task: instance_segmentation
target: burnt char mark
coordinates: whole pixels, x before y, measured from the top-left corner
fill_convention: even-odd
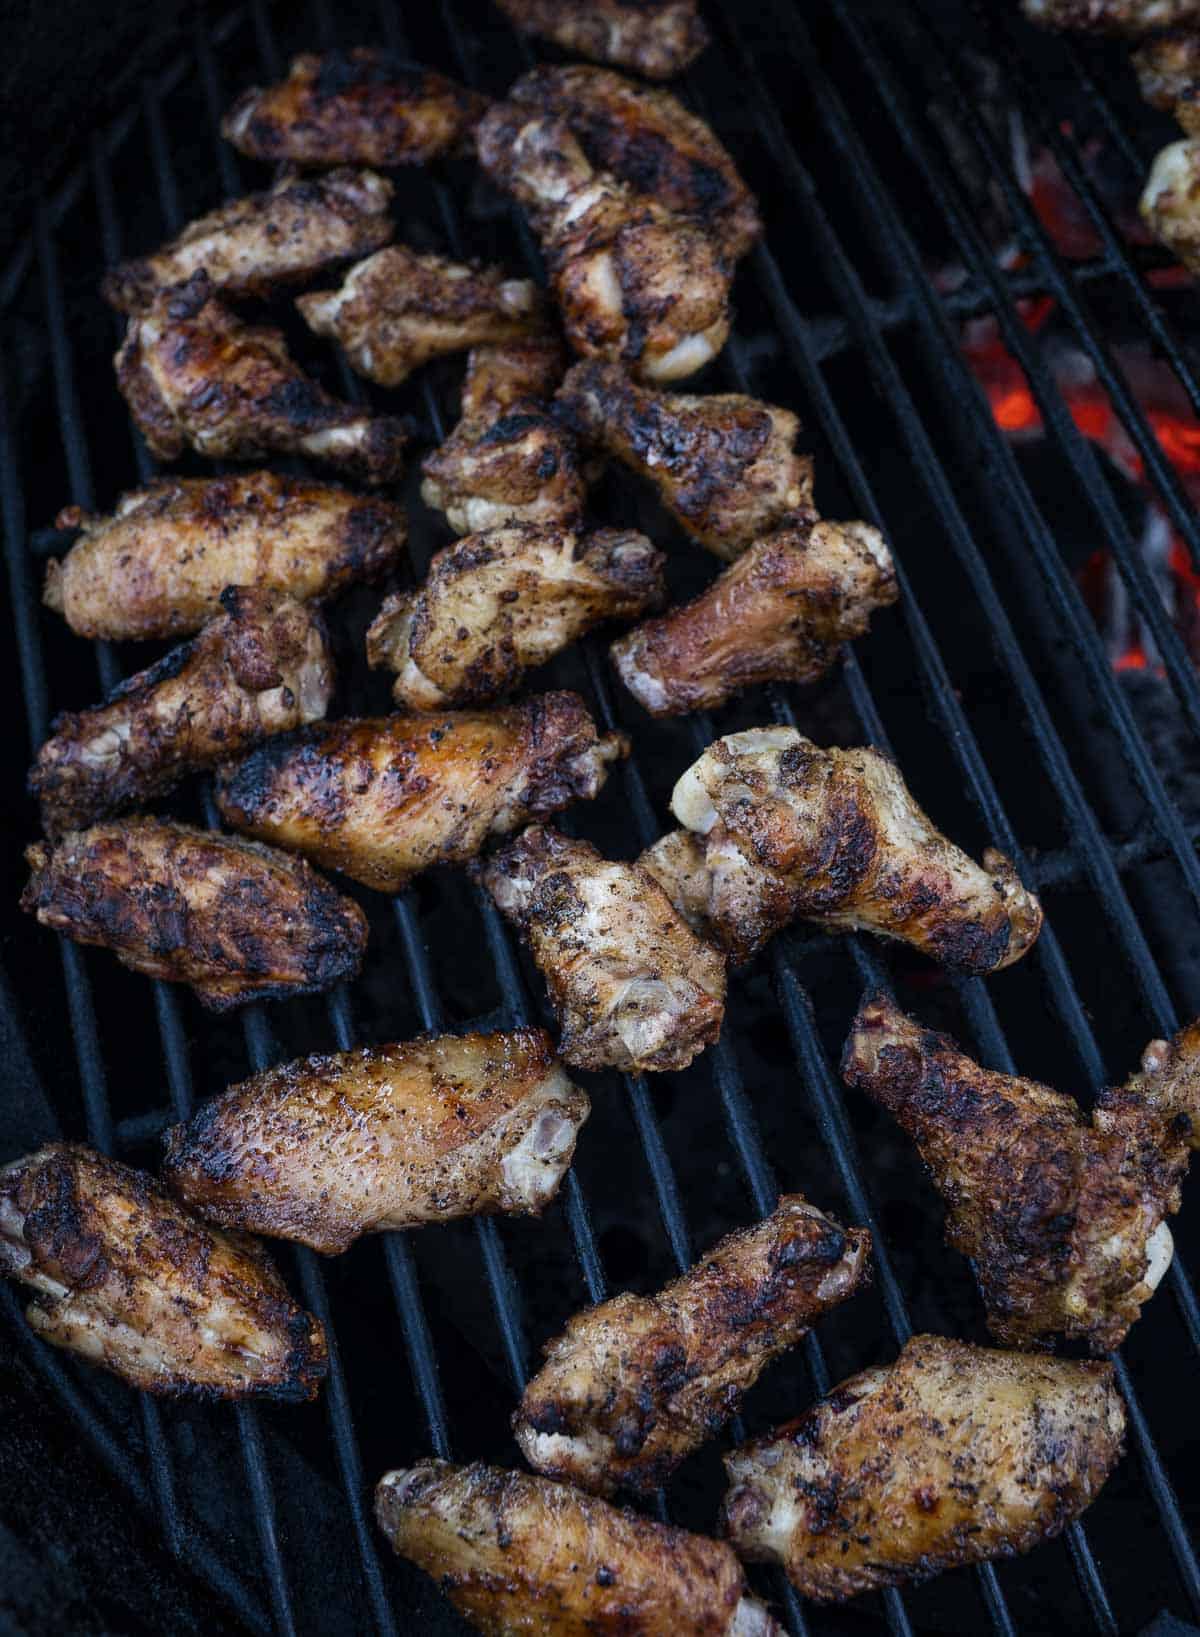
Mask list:
[[[297,430],[304,432],[319,430],[337,420],[339,408],[317,383],[303,376],[293,376],[273,387],[262,399],[262,407],[267,411],[278,416]],[[353,417],[347,408],[344,413],[347,420]]]
[[[181,675],[194,657],[197,641],[193,639],[174,648],[145,670],[127,678],[116,684],[104,697],[103,704],[107,705],[154,688]],[[56,718],[51,726],[52,732],[60,732],[60,723],[77,719],[70,713],[65,713],[63,717]]]
[[[324,53],[312,82],[312,95],[316,101],[330,100],[372,87],[386,87],[395,92],[398,100],[415,99],[425,94],[430,79],[426,71],[384,49],[362,48],[355,50],[334,49]]]
[[[516,411],[500,417],[479,439],[477,447],[483,448],[518,440],[531,431],[554,425],[549,414],[535,411]]]
[[[929,949],[941,963],[950,969],[973,975],[988,974],[1003,964],[1010,942],[1012,927],[1006,914],[1002,914],[997,924],[990,926],[951,913],[944,921],[939,921],[929,934]]]
[[[327,728],[319,723],[267,739],[239,761],[223,768],[217,778],[217,800],[222,813],[241,823],[253,823],[260,818],[272,799],[277,775],[289,768],[298,753],[315,746]]]
[[[356,578],[368,579],[377,577],[394,562],[405,544],[407,532],[405,516],[399,509],[387,503],[365,500],[355,504],[346,512],[343,533],[343,545],[338,566]]]

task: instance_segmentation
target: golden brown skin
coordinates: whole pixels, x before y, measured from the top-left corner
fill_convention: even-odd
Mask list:
[[[403,509],[380,498],[359,496],[336,486],[260,471],[207,479],[164,478],[123,496],[111,517],[84,514],[77,506],[61,511],[57,527],[83,529],[64,561],[48,563],[43,599],[81,636],[119,640],[176,637],[193,633],[221,613],[221,595],[230,584],[284,593],[300,601],[329,598],[355,580],[374,580],[397,567],[406,543],[407,523]]]
[[[503,709],[339,721],[270,743],[221,774],[216,799],[224,820],[233,828],[288,849],[382,891],[397,893],[419,872],[435,864],[461,864],[478,854],[486,840],[597,794],[607,777],[608,763],[629,753],[624,735],[600,735],[580,696],[557,691]]]
[[[424,163],[443,154],[461,151],[487,105],[487,100],[439,73],[407,63],[378,47],[308,53],[292,58],[287,79],[265,88],[252,87],[237,99],[222,122],[222,134],[241,152],[254,158],[311,165],[365,164],[386,167]]]
[[[637,384],[618,364],[589,362],[577,364],[568,373],[558,395],[560,410],[583,442],[604,450],[653,483],[663,503],[689,535],[726,560],[733,560],[755,541],[782,526],[803,527],[812,521],[812,458],[793,452],[801,423],[792,412],[737,393],[694,396],[658,392]]]
[[[542,64],[532,69],[508,90],[509,100],[566,120],[589,160],[597,169],[610,173],[641,194],[650,195],[667,208],[704,226],[731,261],[742,257],[762,235],[762,225],[755,198],[741,178],[732,158],[708,125],[692,113],[669,91],[644,85],[610,70],[578,64],[562,66]]]
[[[510,192],[525,208],[540,239],[568,341],[582,355],[623,361],[638,378],[667,381],[691,374],[717,355],[729,334],[731,268],[708,233],[647,195],[638,194],[609,174],[593,169],[566,121],[517,104],[499,104],[482,120],[476,134],[480,162],[497,184]]]
[[[310,1057],[268,1069],[209,1102],[187,1123],[168,1130],[163,1178],[173,1193],[204,1218],[228,1227],[299,1241],[326,1255],[342,1253],[361,1235],[485,1213],[538,1215],[557,1193],[590,1107],[587,1096],[567,1079],[543,1030],[529,1029],[503,1033],[448,1036]]]
[[[1200,12],[1195,24],[1152,37],[1134,52],[1132,57],[1142,95],[1149,104],[1163,112],[1172,113],[1187,135],[1200,137]]]
[[[662,600],[664,558],[644,536],[633,531],[600,528],[585,536],[563,527],[516,524],[469,536],[433,555],[425,583],[416,590],[390,595],[367,633],[368,662],[397,671],[394,699],[412,710],[434,710],[493,699],[514,687],[524,671],[537,666],[607,619],[635,617]]]
[[[1200,136],[1172,143],[1158,154],[1151,169],[1140,203],[1140,212],[1147,227],[1193,275],[1200,276]]]
[[[974,1263],[992,1333],[1001,1343],[1025,1348],[1049,1346],[1056,1334],[1087,1342],[1095,1353],[1118,1348],[1169,1266],[1173,1243],[1164,1218],[1177,1210],[1192,1147],[1200,1145],[1200,1025],[1194,1025],[1170,1043],[1152,1042],[1143,1059],[1143,1071],[1121,1089],[1101,1094],[1090,1122],[1073,1099],[1036,1082],[983,1069],[946,1038],[923,1028],[882,994],[864,1000],[847,1043],[842,1065],[844,1077],[887,1109],[915,1142],[947,1207],[947,1240]]]
[[[1046,28],[1138,36],[1178,24],[1200,20],[1200,0],[1022,0],[1022,8],[1028,20]]]
[[[20,903],[44,925],[79,942],[110,947],[123,964],[150,977],[189,984],[206,1007],[220,1012],[256,999],[279,998],[324,990],[358,972],[367,938],[367,920],[356,903],[341,896],[302,861],[261,844],[142,816],[66,834],[54,848],[38,842],[25,852],[32,873]]]
[[[209,767],[271,736],[323,718],[333,690],[334,670],[324,625],[318,613],[286,596],[244,587],[228,587],[222,598],[223,612],[191,642],[172,651],[152,667],[120,684],[103,704],[87,711],[62,713],[52,724],[52,737],[42,746],[27,784],[40,803],[43,829],[51,837],[113,814],[172,788],[188,773]]]
[[[150,1177],[82,1146],[56,1142],[0,1170],[0,1271],[36,1292],[25,1317],[41,1339],[75,1353],[146,1392],[213,1399],[268,1398],[298,1402],[315,1397],[327,1369],[326,1341],[320,1321],[294,1304],[267,1254],[253,1241],[236,1240],[202,1224],[182,1209]]]
[[[783,1631],[747,1590],[742,1569],[729,1546],[650,1519],[543,1479],[476,1463],[462,1468],[440,1460],[424,1460],[409,1470],[388,1472],[376,1488],[375,1518],[397,1552],[434,1576],[457,1610],[485,1637],[780,1637]]]
[[[401,419],[373,416],[330,395],[293,362],[278,328],[246,325],[215,297],[203,269],[182,284],[160,293],[144,313],[130,318],[123,343],[115,359],[119,386],[152,454],[161,461],[175,460],[188,446],[211,458],[257,459],[269,453],[306,455],[371,484],[395,481],[402,473],[407,432]]]
[[[626,1293],[575,1315],[562,1334],[545,1345],[547,1361],[527,1387],[513,1422],[517,1440],[529,1464],[543,1475],[606,1495],[622,1485],[645,1492],[663,1485],[680,1462],[728,1421],[768,1363],[804,1337],[814,1320],[852,1295],[867,1273],[871,1236],[864,1230],[844,1230],[797,1195],[786,1195],[766,1220],[727,1236],[681,1277],[649,1297]]]
[[[541,297],[532,281],[506,277],[502,269],[459,263],[439,255],[418,253],[403,245],[392,245],[352,267],[339,289],[314,292],[297,298],[296,306],[314,333],[338,341],[356,372],[386,387],[397,386],[428,360],[485,343],[516,340],[536,332],[545,323]]]
[[[696,0],[497,0],[500,9],[521,31],[546,37],[565,49],[596,60],[630,68],[651,79],[670,78],[683,72],[709,44],[709,34],[699,15]]]
[[[660,1072],[683,1068],[719,1035],[725,1004],[725,967],[720,954],[691,930],[650,874],[637,864],[607,861],[587,842],[571,839],[548,827],[533,825],[482,865],[478,873],[504,914],[520,929],[545,980],[563,1033],[559,1049],[565,1061],[576,1067]]]
[[[267,295],[278,285],[303,281],[343,261],[368,254],[386,244],[395,232],[390,212],[393,189],[391,183],[372,172],[342,169],[320,178],[286,177],[266,192],[240,198],[205,215],[151,255],[113,267],[102,282],[102,292],[111,305],[128,314],[146,309],[160,290],[178,285],[203,268],[214,290],[231,297]]]
[[[872,612],[896,601],[899,591],[892,559],[880,531],[862,522],[805,521],[757,541],[698,597],[634,628],[611,645],[610,657],[625,686],[653,717],[716,708],[744,688],[771,681],[812,682],[836,662],[840,645],[866,633]]]
[[[910,1338],[896,1362],[851,1376],[798,1420],[736,1450],[724,1460],[732,1483],[723,1508],[723,1529],[742,1558],[779,1562],[800,1594],[817,1602],[839,1601],[865,1591],[920,1580],[955,1566],[1013,1556],[1055,1537],[1093,1501],[1121,1455],[1125,1416],[1110,1364],[1068,1361],[988,1350],[930,1334]]]
[[[894,765],[875,749],[821,749],[792,728],[769,727],[733,734],[716,741],[674,786],[672,812],[696,839],[692,847],[674,841],[651,848],[641,861],[665,886],[683,912],[690,915],[738,961],[745,961],[794,917],[810,920],[831,931],[864,930],[906,942],[953,970],[981,974],[1006,967],[1030,949],[1042,926],[1038,900],[1022,886],[1011,863],[992,848],[985,852],[982,868],[940,834],[916,804]],[[682,864],[683,880],[677,893],[671,876]]]

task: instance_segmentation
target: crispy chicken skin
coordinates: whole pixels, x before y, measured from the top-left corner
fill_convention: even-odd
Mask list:
[[[257,1243],[232,1239],[192,1218],[148,1176],[82,1146],[57,1142],[0,1170],[0,1271],[36,1292],[25,1317],[41,1339],[76,1353],[146,1392],[216,1399],[259,1397],[298,1401],[314,1398],[327,1369],[326,1341],[320,1322],[293,1302],[273,1265]]]
[[[600,529],[584,535],[562,527],[518,524],[469,536],[434,554],[423,586],[389,596],[367,634],[368,662],[398,672],[393,694],[398,704],[420,712],[485,701],[512,689],[524,671],[542,664],[587,631],[608,619],[633,617],[662,601],[664,558],[643,535],[628,530]]]
[[[485,343],[515,340],[535,332],[544,322],[541,296],[532,281],[507,277],[501,268],[458,263],[439,255],[418,253],[403,245],[392,245],[352,267],[339,289],[319,291],[299,297],[295,305],[314,333],[338,341],[356,372],[384,386],[395,387],[430,359]]]
[[[731,269],[713,239],[701,227],[645,194],[638,194],[606,172],[594,171],[566,121],[514,103],[494,107],[477,128],[476,139],[482,167],[526,209],[540,240],[570,346],[584,356],[623,360],[637,377],[666,382],[695,372],[719,353],[729,333]]]
[[[207,275],[202,269],[182,284],[160,293],[144,313],[130,318],[124,340],[115,360],[119,386],[152,454],[161,461],[175,460],[188,447],[210,458],[258,459],[269,453],[307,455],[372,485],[400,477],[407,434],[402,420],[371,415],[330,395],[293,363],[279,329],[245,324],[214,295]]]
[[[792,728],[767,726],[719,738],[676,783],[671,802],[673,814],[697,839],[693,848],[675,841],[650,849],[641,861],[665,886],[683,913],[689,914],[738,961],[746,960],[780,929],[798,916],[832,930],[865,930],[906,942],[953,970],[977,974],[998,970],[1021,958],[1037,937],[1043,917],[1037,899],[1022,886],[1011,863],[992,848],[985,852],[982,869],[937,831],[913,799],[894,764],[874,749],[821,749]],[[671,874],[683,864],[683,880],[677,892]]]
[[[1163,112],[1171,113],[1189,136],[1200,136],[1200,8],[1192,27],[1179,28],[1151,38],[1134,52],[1133,59],[1142,95],[1149,104]]]
[[[891,557],[880,531],[863,522],[836,523],[806,520],[757,541],[696,598],[634,628],[611,645],[611,659],[625,686],[653,717],[715,708],[746,687],[772,681],[812,682],[835,664],[840,644],[866,634],[871,613],[896,601],[899,591]]]
[[[81,827],[169,790],[189,772],[204,769],[271,736],[313,722],[325,715],[335,678],[324,623],[316,611],[278,593],[229,586],[223,596],[223,612],[191,642],[172,651],[152,667],[120,684],[100,707],[58,716],[29,776],[29,790],[40,802],[43,828],[50,837]]]
[[[548,38],[566,50],[600,61],[630,68],[651,79],[670,78],[683,72],[707,46],[710,37],[698,13],[696,0],[496,0],[501,10],[519,30]]]
[[[947,1568],[1020,1554],[1058,1534],[1093,1501],[1121,1455],[1125,1416],[1110,1364],[1068,1361],[986,1349],[936,1336],[911,1337],[893,1365],[864,1370],[842,1383],[803,1416],[725,1457],[731,1484],[723,1509],[723,1529],[741,1558],[779,1562],[801,1595],[818,1602],[838,1601],[869,1590],[927,1578]]]
[[[487,1637],[693,1637],[782,1637],[782,1629],[747,1591],[741,1566],[729,1546],[650,1519],[545,1479],[477,1464],[463,1467],[427,1459],[409,1470],[386,1473],[375,1491],[376,1520],[397,1552],[431,1574],[462,1616]]]
[[[1118,1347],[1170,1264],[1173,1240],[1164,1218],[1177,1210],[1192,1147],[1200,1144],[1200,1025],[1194,1025],[1170,1043],[1151,1042],[1139,1073],[1123,1088],[1101,1094],[1090,1122],[1073,1099],[1036,1082],[983,1069],[947,1039],[924,1028],[883,995],[873,995],[861,1006],[843,1055],[843,1077],[889,1111],[915,1143],[947,1207],[947,1239],[974,1262],[992,1334],[1003,1344],[1026,1348],[1050,1345],[1056,1334],[1087,1342],[1097,1354]]]
[[[222,134],[242,153],[253,158],[315,166],[361,164],[389,167],[421,163],[462,149],[487,105],[486,99],[436,72],[404,62],[383,49],[361,48],[295,56],[291,61],[287,79],[265,88],[251,87],[238,98],[222,123]]]
[[[1200,136],[1175,142],[1161,151],[1155,159],[1140,200],[1140,213],[1147,227],[1193,275],[1200,275]]]
[[[845,1230],[798,1195],[786,1195],[767,1219],[722,1239],[696,1266],[651,1297],[623,1294],[572,1317],[563,1333],[545,1346],[547,1363],[528,1385],[513,1421],[517,1440],[530,1466],[546,1476],[607,1495],[621,1485],[647,1492],[665,1483],[676,1466],[736,1413],[742,1396],[774,1358],[798,1342],[819,1316],[851,1296],[867,1273],[871,1238],[865,1230]]]
[[[556,691],[502,709],[339,721],[274,741],[222,772],[216,798],[224,820],[233,828],[300,853],[325,868],[338,869],[370,887],[395,894],[415,875],[434,864],[461,864],[475,856],[487,840],[597,794],[608,776],[608,763],[629,753],[623,735],[600,735],[580,696]]]
[[[1022,0],[1023,13],[1032,22],[1051,29],[1089,31],[1137,36],[1183,23],[1200,21],[1200,0]]]
[[[546,983],[563,1033],[559,1051],[566,1062],[581,1069],[611,1067],[630,1072],[680,1070],[719,1036],[725,1003],[725,971],[723,958],[687,926],[651,875],[637,864],[605,860],[590,843],[566,837],[550,827],[532,826],[483,864],[479,874],[502,912],[522,931]]]
[[[306,1058],[268,1069],[209,1102],[185,1125],[174,1126],[166,1135],[165,1183],[190,1209],[223,1226],[299,1241],[326,1255],[342,1253],[361,1235],[485,1213],[538,1215],[554,1197],[573,1156],[577,1133],[589,1114],[589,1098],[567,1079],[543,1030],[529,1029],[503,1033],[439,1037]]]
[[[231,584],[287,594],[298,600],[325,599],[355,580],[373,580],[397,566],[406,544],[407,524],[403,509],[380,498],[359,496],[339,487],[260,471],[208,479],[165,478],[123,496],[112,516],[87,515],[75,506],[64,509],[57,518],[58,528],[81,528],[82,534],[63,561],[48,563],[43,599],[80,636],[116,640],[168,638],[194,633],[221,612],[221,595]]]
[[[571,368],[558,395],[559,409],[583,442],[603,450],[653,483],[663,503],[689,535],[726,560],[733,560],[753,542],[783,525],[802,526],[810,520],[812,501],[812,460],[792,449],[801,425],[792,412],[737,393],[696,396],[661,393],[637,384],[617,364],[585,362]]]
[[[261,844],[152,818],[137,817],[66,834],[54,848],[40,842],[26,850],[32,873],[20,904],[42,924],[79,942],[110,947],[125,966],[154,978],[190,984],[205,1007],[220,1012],[256,999],[284,997],[323,990],[358,972],[367,937],[367,921],[358,905],[339,894],[304,862]]]
[[[743,256],[761,236],[762,226],[755,198],[740,176],[732,159],[709,126],[665,89],[645,86],[610,70],[578,64],[562,66],[542,64],[534,68],[509,89],[509,100],[566,120],[590,162],[680,215],[691,217],[708,230],[731,261]]]
[[[371,172],[342,169],[320,178],[286,177],[269,190],[228,203],[189,225],[179,236],[147,257],[124,263],[109,271],[102,283],[102,292],[111,305],[129,314],[146,309],[160,291],[185,281],[202,268],[215,291],[231,297],[267,295],[278,285],[303,281],[340,262],[369,254],[389,242],[394,230],[390,212],[392,183]]]

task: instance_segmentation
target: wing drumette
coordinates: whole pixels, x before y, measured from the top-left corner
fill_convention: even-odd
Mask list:
[[[1120,34],[1137,36],[1183,23],[1200,21],[1200,0],[1022,0],[1022,8],[1029,21],[1051,29]]]
[[[1147,102],[1161,111],[1171,113],[1189,136],[1200,136],[1200,12],[1192,27],[1179,28],[1151,38],[1132,55],[1141,93]]]
[[[499,7],[520,30],[548,38],[567,51],[633,69],[653,80],[681,74],[709,43],[709,34],[698,14],[696,0],[497,0]]]

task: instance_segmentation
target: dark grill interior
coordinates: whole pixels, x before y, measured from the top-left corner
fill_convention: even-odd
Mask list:
[[[837,1080],[836,1060],[861,989],[883,983],[987,1063],[1091,1095],[1132,1068],[1144,1044],[1200,1012],[1200,681],[1140,549],[1137,504],[1077,424],[1018,299],[1052,296],[1059,328],[1092,363],[1172,524],[1200,569],[1200,522],[1113,355],[1113,338],[1149,340],[1199,411],[1194,292],[1146,284],[1166,256],[1125,240],[1109,194],[1135,192],[1171,125],[1141,106],[1120,49],[1036,37],[1000,5],[769,0],[708,10],[716,39],[683,88],[731,146],[763,205],[768,237],[739,274],[737,334],[703,386],[746,390],[799,410],[808,425],[822,513],[879,522],[901,564],[902,602],[821,686],[747,696],[714,718],[651,725],[612,681],[600,642],[569,650],[533,684],[579,688],[602,721],[634,732],[636,758],[565,825],[627,858],[662,830],[673,780],[715,734],[774,717],[826,741],[887,747],[935,821],[975,854],[994,841],[1043,894],[1048,926],[1030,958],[985,986],[861,940],[786,934],[733,983],[724,1038],[686,1072],[649,1081],[591,1076],[594,1110],[560,1199],[542,1222],[470,1222],[362,1243],[332,1263],[283,1247],[280,1264],[336,1340],[328,1389],[313,1408],[217,1410],[143,1400],[31,1339],[16,1289],[1,1290],[6,1327],[80,1430],[186,1567],[215,1586],[246,1629],[309,1632],[464,1630],[429,1583],[392,1558],[370,1517],[370,1486],[385,1469],[431,1453],[515,1463],[507,1417],[540,1345],[580,1305],[626,1285],[649,1290],[787,1187],[875,1233],[876,1282],[761,1384],[746,1404],[745,1428],[759,1431],[923,1328],[985,1340],[968,1265],[941,1245],[941,1207],[902,1135]],[[293,49],[380,41],[498,94],[532,57],[485,5],[314,4],[202,14],[170,63],[44,204],[0,286],[5,315],[0,402],[0,482],[15,643],[0,654],[0,673],[28,717],[3,743],[11,792],[55,710],[84,705],[152,653],[84,645],[38,603],[43,559],[63,543],[47,526],[68,499],[103,510],[152,472],[111,379],[117,328],[95,291],[101,266],[157,243],[203,209],[267,180],[217,137],[218,113],[245,83],[277,77]],[[442,873],[390,902],[361,892],[373,929],[364,976],[352,991],[213,1021],[190,998],[9,917],[4,944],[5,1036],[23,1029],[32,1066],[3,1158],[61,1132],[152,1166],[162,1128],[234,1078],[304,1051],[539,1018],[543,986],[466,875]],[[1116,1363],[1130,1412],[1129,1455],[1083,1523],[1030,1557],[827,1611],[800,1605],[781,1581],[760,1580],[795,1632],[1138,1630],[1162,1610],[1200,1617],[1200,1570],[1190,1537],[1200,1487],[1188,1454],[1200,1318],[1191,1281],[1200,1205],[1186,1198],[1171,1276]],[[467,163],[399,179],[400,239],[520,266],[536,249]],[[964,322],[990,313],[1025,375],[1046,431],[1036,449],[1004,439],[959,345]],[[1019,115],[1030,146],[1048,145],[1098,251],[1065,260],[1021,185],[1009,138]],[[1157,655],[1144,671],[1116,671],[1074,569],[1104,549]],[[603,521],[638,521],[673,549],[673,593],[697,590],[714,568],[627,484],[608,478],[593,503]],[[378,596],[355,591],[336,613],[341,713],[387,709],[387,682],[365,672],[360,635]],[[385,400],[412,411],[428,444],[454,423],[460,364],[451,360]],[[721,1484],[718,1447],[691,1460],[660,1506],[679,1523],[710,1528]],[[34,812],[19,799],[5,810],[2,886],[15,904]],[[417,576],[447,532],[417,500],[416,459],[409,485]],[[293,324],[296,352],[338,392],[366,390]],[[994,255],[996,218],[1024,254],[1006,271]],[[213,817],[191,792],[177,811]]]

